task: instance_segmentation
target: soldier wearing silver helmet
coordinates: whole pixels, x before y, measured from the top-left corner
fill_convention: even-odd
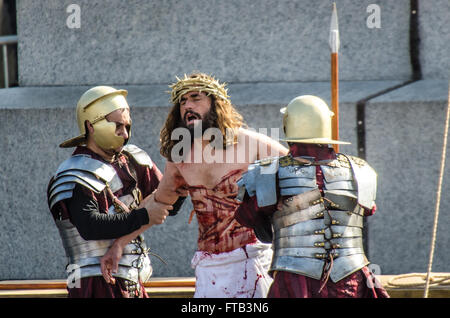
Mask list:
[[[385,290],[378,284],[373,283],[373,277],[367,266],[369,262],[363,250],[363,218],[374,213],[376,208],[375,203],[377,179],[376,172],[362,159],[335,152],[330,145],[349,143],[331,139],[331,118],[333,114],[323,100],[315,96],[305,95],[294,99],[282,109],[285,140],[289,145],[290,151],[287,156],[273,158],[257,162],[249,167],[248,172],[238,181],[240,198],[243,202],[235,216],[241,224],[254,228],[255,232],[262,241],[271,242],[274,253],[269,273],[275,278],[267,297],[298,298],[323,297],[389,297]]]
[[[120,261],[114,284],[109,284],[102,278],[100,262],[101,258],[112,244],[114,239],[154,225],[163,223],[172,206],[159,203],[154,200],[153,193],[163,176],[146,152],[134,145],[128,144],[131,132],[130,110],[126,99],[127,91],[105,86],[98,86],[90,89],[81,96],[76,108],[76,114],[80,135],[63,142],[60,147],[76,147],[71,157],[60,164],[49,183],[47,191],[48,204],[61,237],[68,261],[67,272],[69,297],[147,297],[143,284],[151,275],[152,268],[143,236],[137,236],[126,248]]]

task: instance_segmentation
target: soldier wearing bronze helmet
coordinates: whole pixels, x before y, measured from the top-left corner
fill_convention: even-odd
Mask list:
[[[126,100],[127,91],[105,86],[97,86],[86,91],[79,100],[76,109],[76,114],[80,135],[62,143],[59,147],[76,147],[71,157],[60,164],[49,183],[47,192],[48,204],[61,237],[68,261],[67,272],[69,297],[147,297],[143,284],[150,276],[152,269],[143,236],[136,234],[131,242],[127,245],[119,263],[113,284],[107,283],[102,276],[100,260],[116,238],[163,222],[172,206],[156,202],[152,194],[159,184],[162,174],[145,151],[128,143],[131,132],[131,122],[129,105]]]
[[[388,297],[386,291],[374,281],[368,266],[369,262],[363,250],[363,217],[374,214],[377,180],[376,172],[362,159],[335,152],[331,144],[346,144],[346,142],[331,139],[331,118],[333,114],[323,100],[315,96],[305,95],[294,99],[282,110],[285,139],[291,149],[288,155],[253,164],[238,182],[242,203],[236,213],[236,218],[241,224],[254,228],[260,240],[272,243],[274,251],[270,272],[274,280],[267,297]]]

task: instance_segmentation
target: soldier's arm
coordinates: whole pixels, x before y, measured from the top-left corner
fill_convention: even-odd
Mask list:
[[[156,202],[154,198],[154,194],[151,194],[142,201],[139,207],[145,207],[149,214],[149,224],[142,226],[138,229],[130,234],[121,237],[115,240],[113,244],[101,259],[101,269],[104,279],[109,283],[114,283],[113,273],[117,272],[120,259],[121,259],[124,247],[135,238],[153,225],[158,224],[162,224],[168,214],[167,210],[173,209],[170,205],[165,205],[162,203]],[[158,210],[160,206],[165,207],[166,211],[162,213]]]
[[[71,222],[75,225],[81,236],[86,240],[90,240],[113,239],[131,233],[142,226],[149,223],[149,219],[147,210],[143,208],[135,209],[128,213],[107,214],[100,212],[98,204],[93,195],[88,195],[91,191],[77,184],[73,191],[73,196],[64,202],[69,213]]]
[[[256,196],[251,197],[246,193],[245,193],[243,201],[235,213],[235,219],[242,225],[253,229],[257,237],[261,242],[268,243],[272,242],[271,216],[276,209],[276,205],[267,206],[262,208],[258,207],[257,203]]]
[[[146,197],[141,203],[139,207],[140,208],[146,207],[149,212],[151,224],[143,226],[130,234],[118,238],[113,244],[122,248],[137,236],[142,233],[152,225],[155,224],[161,224],[160,219],[152,220],[152,210],[155,209],[155,205],[170,205],[179,202],[179,200],[183,200],[187,194],[185,191],[183,184],[184,180],[179,174],[178,170],[173,163],[167,162],[165,172],[162,179],[160,181],[158,187],[154,193]]]
[[[187,194],[186,185],[174,163],[167,162],[163,177],[160,181],[157,189],[153,195],[145,198],[141,205],[145,205],[147,200],[153,200],[161,204],[171,204],[178,205],[181,199],[183,201]],[[103,276],[106,281],[110,283],[115,282],[112,274],[116,272],[118,268],[118,262],[122,255],[123,248],[132,240],[150,227],[150,225],[146,225],[132,233],[121,237],[116,240],[106,254],[101,258],[101,267]]]

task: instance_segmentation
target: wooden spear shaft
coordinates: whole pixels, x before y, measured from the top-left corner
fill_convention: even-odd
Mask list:
[[[333,140],[339,140],[339,84],[338,61],[338,53],[331,53],[331,90],[332,110],[335,115],[332,118],[332,136]],[[339,151],[339,145],[335,143],[334,147],[337,154]]]
[[[338,73],[339,65],[338,55],[339,45],[339,34],[338,25],[336,4],[333,2],[333,10],[331,19],[330,30],[330,34],[329,41],[331,52],[331,98],[332,110],[334,114],[332,118],[332,139],[339,140],[339,71]],[[339,152],[339,145],[335,144],[334,147],[336,153]]]

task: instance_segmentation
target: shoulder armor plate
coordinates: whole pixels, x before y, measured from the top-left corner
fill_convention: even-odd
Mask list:
[[[131,156],[132,156],[135,161],[140,165],[144,165],[150,167],[148,168],[152,168],[153,164],[153,163],[149,155],[143,150],[136,146],[135,145],[129,144],[130,145],[125,145],[122,150]]]
[[[360,158],[352,156],[348,155],[350,156],[347,156],[348,161],[350,162],[350,161],[356,164],[361,167],[369,164],[364,160]]]
[[[309,157],[303,157],[293,158],[289,155],[280,159],[280,167],[278,173],[280,193],[282,196],[291,195],[296,195],[310,191],[317,188],[316,179],[316,170],[315,166],[311,165],[313,158]]]
[[[336,160],[334,162],[336,166],[344,167],[346,168],[350,168],[350,163],[348,157],[344,155],[339,153],[338,155],[337,153]]]
[[[362,206],[370,209],[374,206],[376,197],[377,183],[377,174],[373,168],[364,160],[356,157],[349,156],[348,159],[352,168],[354,174],[354,178],[356,182],[358,190],[358,203]]]
[[[68,159],[63,162],[58,168],[56,172],[55,177],[66,171],[79,170],[88,172],[93,174],[100,179],[106,182],[110,182],[113,178],[116,173],[114,169],[109,165],[98,160],[94,159],[89,156],[85,155],[74,155]]]
[[[331,166],[327,165],[321,166],[321,168],[324,178],[325,193],[340,195],[343,195],[347,197],[356,197],[357,193],[357,187],[353,177],[352,168],[345,166],[343,166],[338,163],[337,165],[333,165]]]
[[[101,192],[108,185],[114,193],[123,187],[122,183],[113,167],[107,164],[86,155],[74,155],[62,163],[58,168],[49,187],[47,195],[50,209],[58,202],[65,199],[71,198],[75,184],[79,184],[97,193]]]
[[[276,174],[278,170],[278,158],[269,158],[257,161],[253,164],[249,165],[247,172],[243,174],[242,178],[238,181],[239,193],[245,186],[245,189],[251,197],[256,194],[258,206],[262,207],[276,204],[277,200],[276,185]]]

